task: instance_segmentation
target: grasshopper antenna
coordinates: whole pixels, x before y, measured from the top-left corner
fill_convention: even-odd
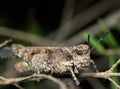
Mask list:
[[[89,50],[91,51],[102,41],[109,32],[109,31],[105,33],[100,37],[100,38],[95,45],[96,46],[94,46],[90,49]],[[89,38],[89,45],[90,43],[90,36]],[[89,36],[89,35],[88,34],[88,36]]]
[[[88,34],[88,45],[90,45],[90,34]]]
[[[97,42],[94,47],[90,48],[89,46],[89,48],[86,53],[93,50],[104,38],[109,32],[107,32],[103,34]],[[90,60],[90,61],[92,64],[96,72],[98,72],[98,70],[93,60]],[[90,34],[88,34],[88,44],[90,45]]]
[[[91,50],[90,47],[90,34],[88,34],[88,42],[87,42],[89,46],[89,47],[86,53],[89,53],[87,52]]]

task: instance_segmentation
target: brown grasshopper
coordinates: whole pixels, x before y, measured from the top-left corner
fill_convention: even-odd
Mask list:
[[[34,73],[39,73],[37,74],[44,73],[53,75],[56,74],[71,74],[77,86],[78,85],[80,84],[76,76],[78,74],[82,72],[87,69],[92,61],[93,64],[93,62],[90,57],[90,53],[89,46],[85,44],[81,44],[76,46],[70,47],[26,47],[21,45],[15,44],[12,45],[12,50],[16,56],[17,56],[23,59],[24,60],[20,62],[15,65],[15,70],[19,73],[31,71]]]

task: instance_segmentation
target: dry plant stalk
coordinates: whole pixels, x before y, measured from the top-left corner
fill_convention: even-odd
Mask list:
[[[9,40],[7,40],[0,44],[0,48],[1,48],[6,45],[13,40],[11,39]]]
[[[61,81],[60,80],[49,75],[41,74],[34,74],[29,76],[17,78],[5,78],[1,76],[0,77],[0,85],[4,85],[17,84],[24,81],[36,81],[34,80],[38,81],[39,78],[40,80],[43,79],[47,79],[52,81],[56,83],[60,86],[60,89],[67,89],[66,85]]]

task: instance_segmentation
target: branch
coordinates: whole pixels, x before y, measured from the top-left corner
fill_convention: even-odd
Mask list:
[[[0,44],[0,48],[1,48],[6,45],[13,40],[11,39],[9,40],[7,40]]]
[[[110,77],[120,77],[120,73],[116,73],[112,72],[118,65],[119,63],[120,65],[120,58],[116,63],[112,65],[112,67],[108,70],[104,72],[92,73],[84,73],[80,74],[79,78],[80,77],[86,77],[84,78],[89,77],[99,78],[103,78],[107,79],[114,84],[116,88],[120,89],[120,85],[119,85]]]
[[[44,79],[48,79],[56,83],[60,86],[60,89],[67,89],[65,84],[58,79],[53,77],[49,75],[41,74],[34,74],[26,77],[14,78],[5,78],[1,76],[0,77],[0,85],[6,85],[15,84],[25,81],[32,81],[35,80],[33,81],[40,79],[40,80],[44,78]]]

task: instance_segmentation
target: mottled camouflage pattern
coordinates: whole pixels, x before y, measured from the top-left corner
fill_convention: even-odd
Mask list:
[[[15,66],[15,70],[19,73],[31,71],[34,73],[40,73],[55,74],[59,73],[60,74],[71,73],[74,78],[75,76],[74,80],[77,81],[76,78],[75,74],[78,74],[85,70],[90,64],[90,55],[89,46],[85,44],[81,44],[76,46],[70,47],[26,47],[21,45],[15,44],[12,45],[12,50],[15,54],[17,56],[23,59],[23,61],[16,64]]]

